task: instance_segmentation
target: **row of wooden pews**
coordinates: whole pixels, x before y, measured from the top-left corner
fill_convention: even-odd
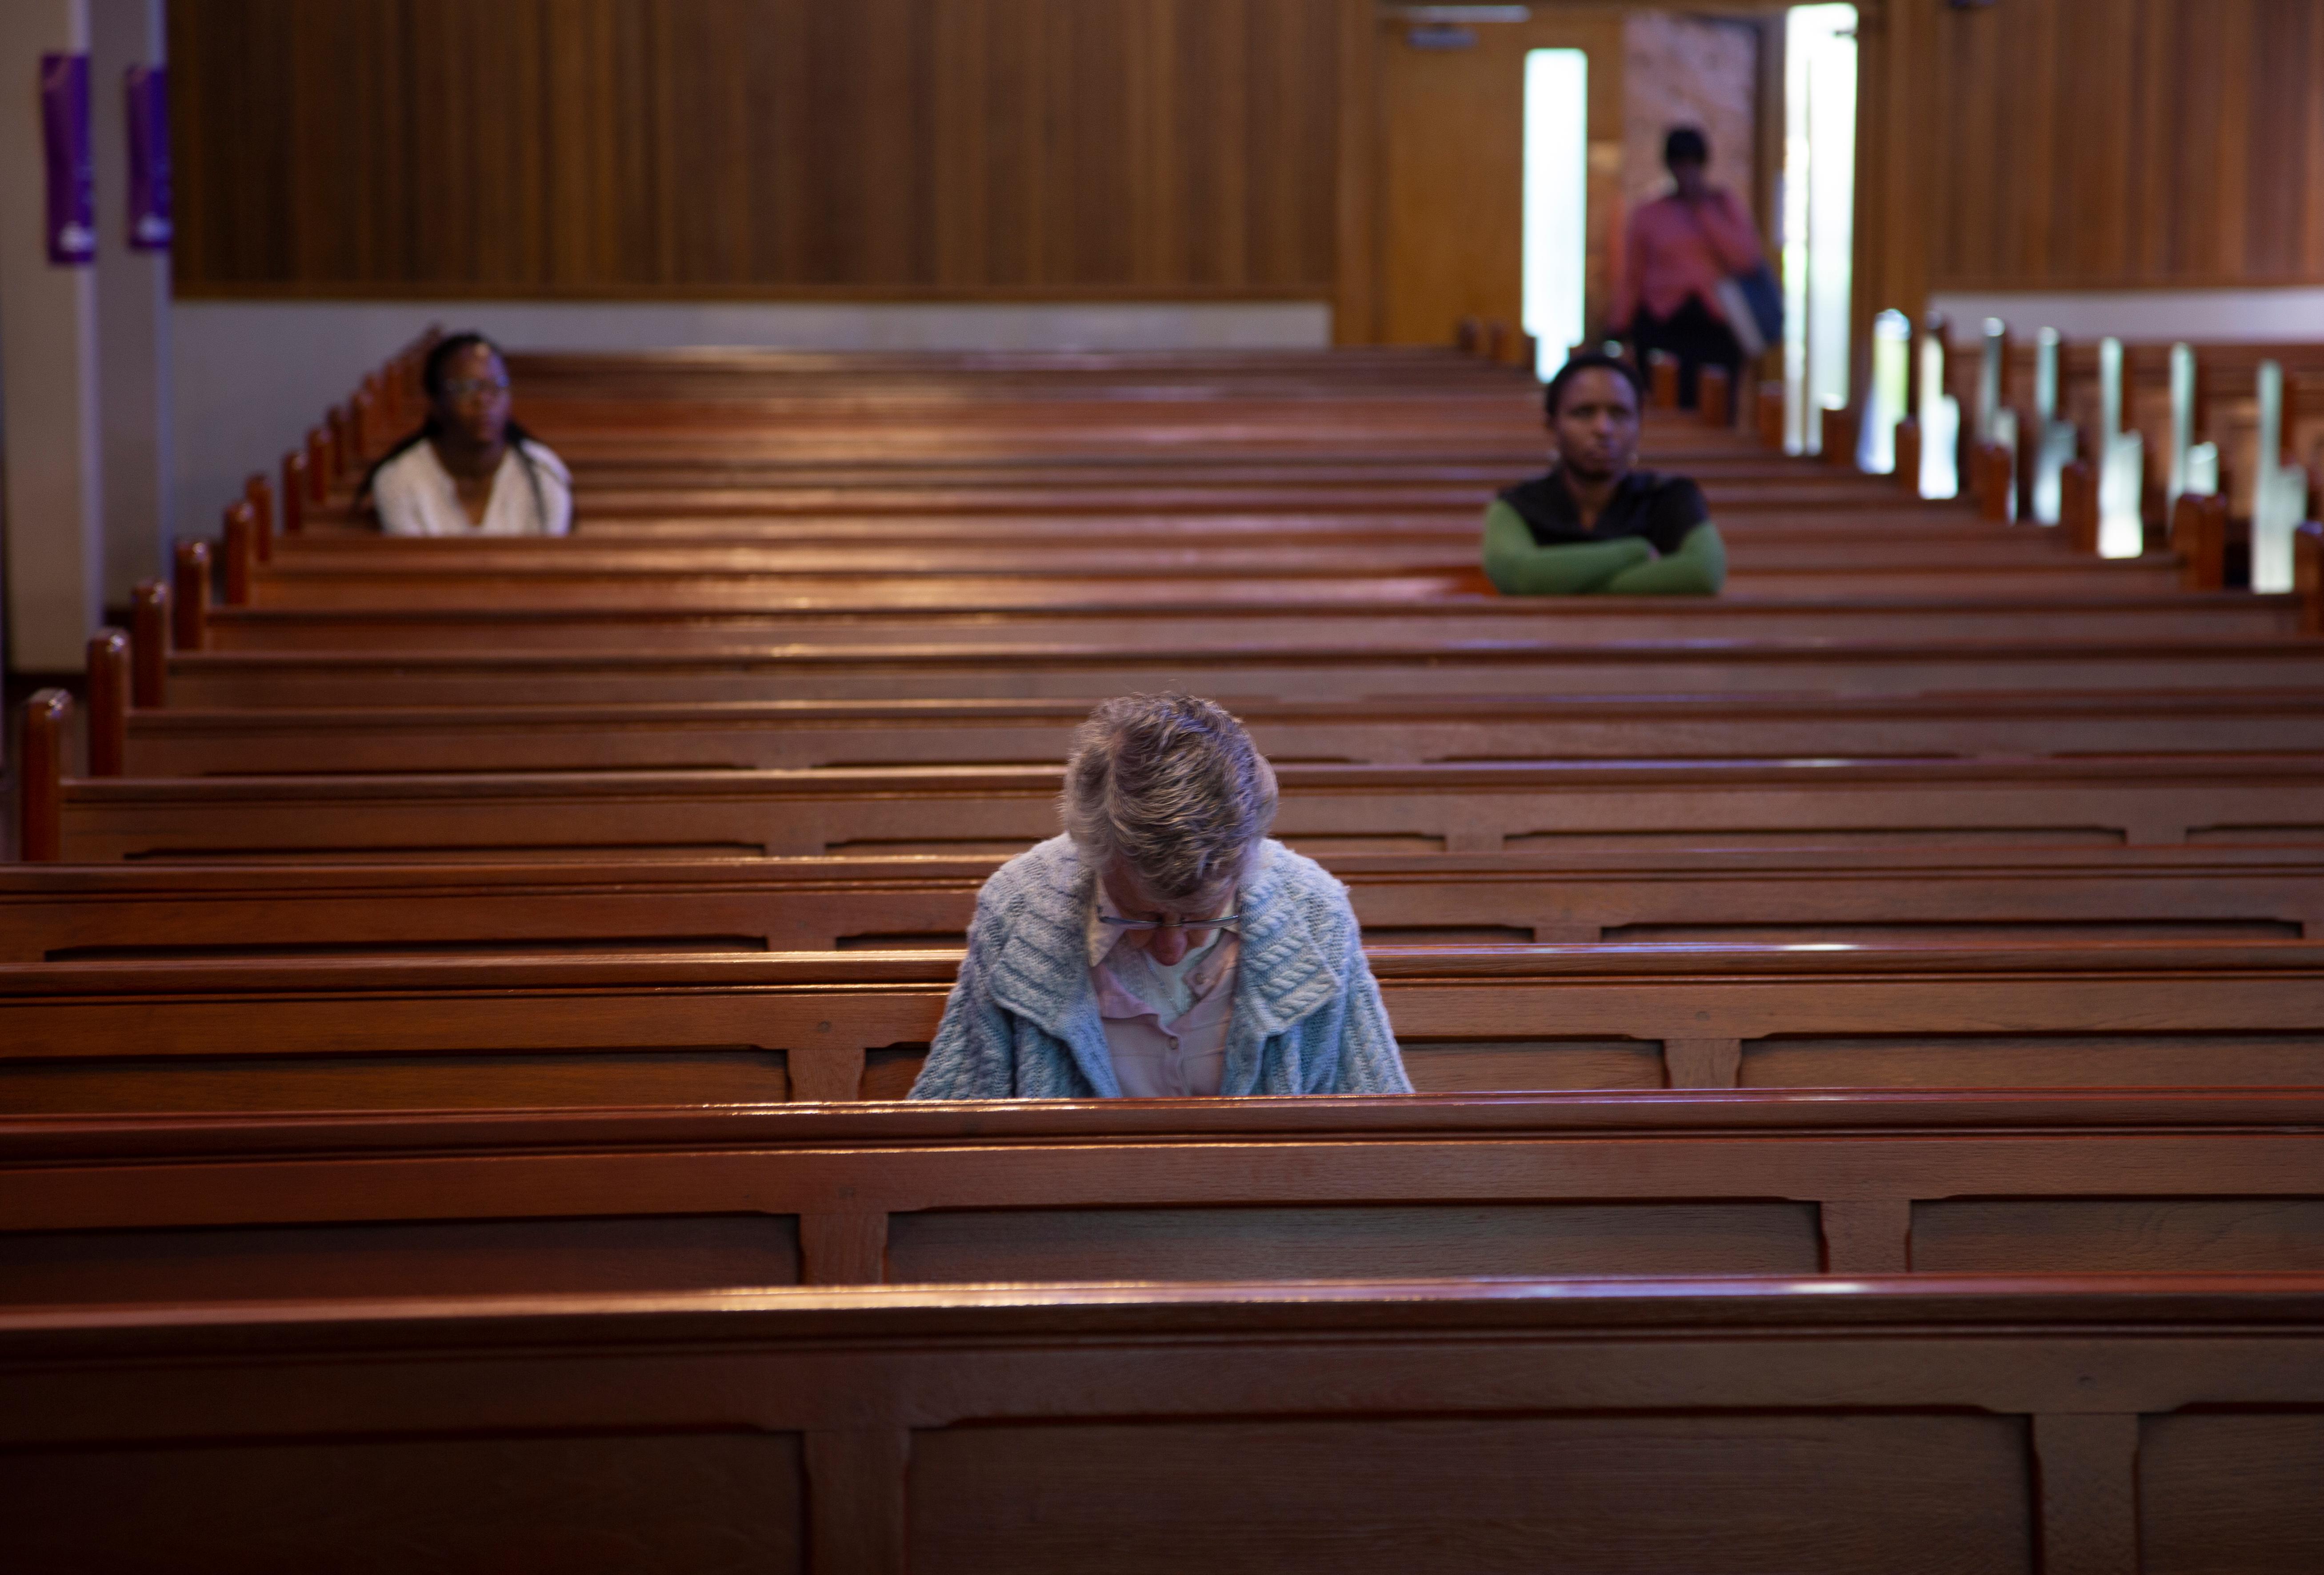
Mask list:
[[[1736,565],[1720,599],[1504,601],[1473,572],[1481,503],[1540,463],[1537,390],[1511,369],[1451,355],[846,357],[732,353],[512,359],[523,416],[575,468],[577,532],[564,541],[380,541],[347,512],[362,465],[415,419],[417,345],[366,384],[93,648],[88,705],[37,695],[23,719],[23,862],[0,873],[0,1511],[23,1568],[1140,1569],[2297,1570],[2316,1562],[2324,1452],[2324,659],[2296,596],[2187,589],[2171,553],[2102,564],[2075,541],[1658,410],[1648,462],[1702,478]],[[1418,1097],[908,1106],[982,880],[1051,830],[1065,738],[1095,698],[1168,686],[1230,703],[1280,769],[1283,834],[1347,881]]]

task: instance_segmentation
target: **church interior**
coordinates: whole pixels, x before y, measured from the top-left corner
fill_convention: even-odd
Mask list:
[[[10,0],[1,6],[0,425],[0,1563],[12,1572],[974,1572],[2251,1575],[2324,1570],[2324,6],[2314,0]]]

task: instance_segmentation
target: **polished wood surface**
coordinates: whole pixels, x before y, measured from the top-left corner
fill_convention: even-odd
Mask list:
[[[2300,600],[2187,591],[2177,557],[2101,565],[2077,532],[2015,529],[1673,419],[1648,437],[1730,500],[1737,594],[1705,603],[1504,602],[1480,593],[1461,533],[1531,410],[1520,381],[1447,355],[853,365],[719,355],[548,368],[546,400],[604,525],[566,542],[400,543],[349,535],[345,492],[410,393],[406,355],[314,431],[314,517],[272,541],[246,491],[213,592],[204,557],[96,654],[105,776],[44,768],[27,845],[101,863],[29,865],[1,881],[0,1265],[0,1511],[42,1562],[217,1563],[355,1542],[457,1570],[553,1552],[561,1568],[666,1567],[1085,1568],[1212,1537],[1272,1567],[1533,1567],[1548,1546],[1591,1568],[2135,1568],[2308,1564],[2305,1273],[2324,1264],[2324,1174],[2316,1157],[2319,659]],[[1063,731],[1093,696],[1194,684],[1230,700],[1278,763],[1281,834],[1343,875],[1418,1098],[935,1108],[901,1105],[936,1029],[973,894],[996,861],[1051,833]],[[948,420],[916,377],[985,399]],[[1132,1382],[1141,1349],[1170,1381],[1159,1409]]]
[[[1488,852],[1529,849],[1867,847],[2314,843],[2324,832],[2324,760],[2273,753],[2082,759],[1582,760],[1558,764],[1443,762],[1409,767],[1283,764],[1277,835],[1320,857],[1343,852]],[[1061,769],[992,765],[775,770],[694,769],[87,779],[70,784],[60,807],[63,856],[73,861],[371,856],[442,858],[722,856],[1005,852],[1054,835]]]
[[[1341,7],[1334,0],[1153,0],[1093,6],[1022,0],[754,5],[734,0],[559,0],[557,4],[271,5],[261,0],[189,0],[170,11],[178,220],[175,284],[181,296],[1065,298],[1330,298],[1336,245]]]
[[[0,1437],[13,1451],[5,1497],[18,1556],[32,1566],[234,1563],[261,1535],[291,1562],[327,1563],[359,1525],[401,1527],[444,1570],[484,1570],[570,1545],[572,1567],[626,1568],[617,1550],[647,1542],[656,1568],[847,1570],[1086,1570],[1093,1548],[1116,1570],[1182,1570],[1191,1552],[1228,1567],[1384,1571],[1444,1566],[1453,1527],[1462,1569],[1536,1568],[1545,1557],[1603,1570],[1794,1570],[2124,1569],[2124,1555],[2266,1572],[2301,1569],[2319,1533],[2312,1484],[2324,1395],[2324,1288],[2313,1275],[1864,1278],[1835,1296],[1829,1281],[1683,1279],[807,1290],[256,1305],[212,1311],[42,1310],[0,1314]],[[109,1513],[127,1495],[152,1513]]]
[[[964,944],[976,891],[1007,854],[981,857],[558,863],[131,864],[0,868],[0,960],[10,962],[315,956],[376,952],[500,953],[513,951],[774,952]],[[1681,848],[1657,852],[1336,854],[1330,861],[1370,938],[1387,945],[1665,941],[1843,944],[1944,940],[2324,939],[2324,854],[2293,848],[1803,849],[1761,852]]]
[[[2245,0],[2154,0],[2127,8],[2098,0],[2036,0],[1940,15],[1938,52],[1929,62],[1936,117],[1923,158],[1931,175],[1932,288],[2027,290],[2309,283],[2324,281],[2324,214],[2315,189],[2310,97],[2324,60],[2324,16],[2310,7]]]
[[[2145,1092],[1707,1091],[1258,1101],[274,1116],[19,1117],[0,1128],[0,1294],[10,1305],[732,1288],[788,1284],[1328,1279],[1480,1275],[2239,1272],[2324,1267],[2324,1145],[2313,1091],[2158,1090]]]
[[[0,1070],[14,1109],[42,1111],[558,1108],[903,1098],[917,1073],[959,964],[956,950],[718,955],[598,953],[454,959],[346,956],[68,962],[0,968]],[[1690,944],[1373,948],[1368,953],[1415,1083],[1425,1091],[1655,1087],[2064,1087],[2324,1084],[2311,1025],[2324,1003],[2313,945],[2261,939],[2208,942]]]

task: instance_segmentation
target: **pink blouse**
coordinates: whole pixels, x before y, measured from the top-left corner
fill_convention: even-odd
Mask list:
[[[1628,333],[1639,306],[1657,318],[1666,318],[1677,312],[1690,295],[1698,298],[1712,317],[1724,320],[1715,293],[1721,279],[1752,268],[1766,260],[1756,226],[1748,210],[1729,191],[1717,188],[1692,210],[1674,193],[1646,205],[1632,213],[1628,228],[1625,264],[1610,321],[1615,333]]]
[[[1193,992],[1192,1004],[1166,1023],[1160,1009],[1126,990],[1105,957],[1093,962],[1092,976],[1113,1066],[1124,1098],[1215,1097],[1222,1085],[1227,1039],[1231,1022],[1239,937],[1230,931],[1220,935],[1194,963],[1184,981]]]

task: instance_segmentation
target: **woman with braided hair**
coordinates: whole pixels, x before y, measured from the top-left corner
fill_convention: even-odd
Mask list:
[[[448,336],[433,346],[422,368],[422,385],[429,410],[422,427],[372,465],[356,492],[356,510],[373,513],[383,533],[399,536],[564,535],[571,529],[570,476],[560,459],[510,417],[510,380],[498,347],[481,334],[467,332]]]

